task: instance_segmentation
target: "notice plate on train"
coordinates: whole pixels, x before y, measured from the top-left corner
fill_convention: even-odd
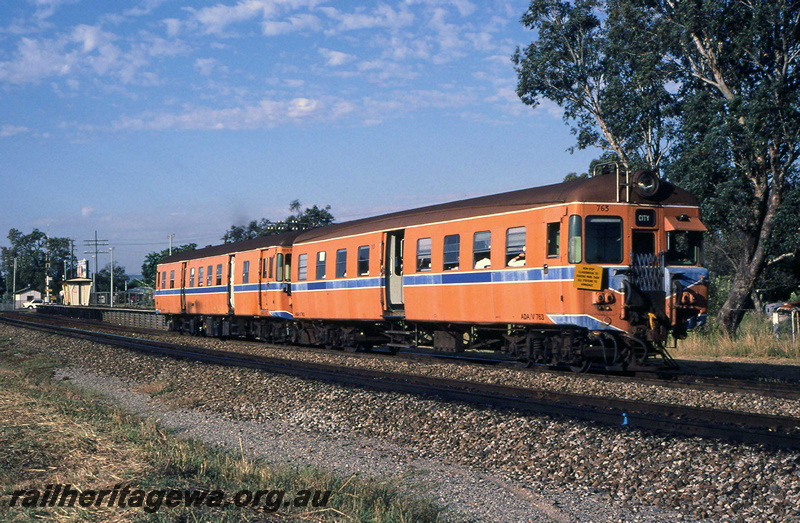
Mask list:
[[[598,266],[578,264],[575,269],[575,275],[573,283],[574,287],[578,289],[593,290],[602,290],[602,284],[603,268]]]

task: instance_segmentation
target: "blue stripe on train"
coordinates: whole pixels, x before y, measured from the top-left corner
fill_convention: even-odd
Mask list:
[[[555,323],[561,325],[573,325],[587,328],[590,330],[622,330],[618,328],[607,324],[589,315],[568,315],[548,314],[547,316]]]
[[[538,281],[547,281],[570,280],[574,279],[574,267],[555,267],[548,270],[546,275],[543,268],[493,271],[467,272],[451,272],[432,274],[420,274],[404,275],[403,282],[405,286],[425,285],[474,284]]]

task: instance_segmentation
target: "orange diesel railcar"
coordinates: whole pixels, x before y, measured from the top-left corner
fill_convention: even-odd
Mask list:
[[[159,274],[155,293],[157,310],[171,317],[174,328],[193,332],[202,332],[216,336],[254,335],[282,341],[286,336],[285,325],[274,319],[288,320],[293,317],[290,292],[291,244],[298,233],[289,233],[178,253],[167,258],[158,265]]]
[[[354,349],[379,345],[394,349],[422,344],[445,350],[486,348],[504,351],[527,363],[564,363],[583,370],[593,361],[614,368],[658,354],[663,355],[668,332],[676,338],[705,321],[708,275],[700,260],[703,227],[696,198],[646,171],[629,174],[618,171],[583,180],[465,200],[319,228],[273,244],[222,246],[230,251],[207,254],[223,257],[223,266],[246,278],[244,264],[261,266],[264,280],[283,304],[267,305],[253,284],[236,279],[221,305],[197,303],[192,310],[183,294],[166,288],[167,275],[175,271],[181,289],[193,283],[191,253],[171,259],[161,267],[162,289],[157,290],[158,303],[170,304],[169,312],[193,329],[198,315],[221,313],[222,331],[226,321],[236,325],[235,331],[275,340],[276,334],[296,342]],[[278,257],[281,251],[284,282],[273,278],[266,260]],[[209,319],[200,326],[210,332]],[[267,316],[273,321],[252,321]]]

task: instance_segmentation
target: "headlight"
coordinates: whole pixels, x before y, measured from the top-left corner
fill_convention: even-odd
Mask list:
[[[651,198],[657,193],[660,187],[660,179],[653,171],[647,170],[639,170],[634,173],[632,179],[632,185],[636,193],[643,198]]]

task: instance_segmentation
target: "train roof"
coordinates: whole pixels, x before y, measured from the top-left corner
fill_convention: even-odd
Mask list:
[[[277,246],[291,246],[295,239],[300,234],[299,230],[276,235],[264,236],[253,239],[207,247],[204,248],[176,253],[163,259],[158,263],[171,263],[228,254],[244,251],[254,250]]]
[[[600,176],[504,193],[461,200],[342,223],[323,227],[304,232],[297,237],[295,243],[300,243],[384,230],[400,229],[417,225],[520,210],[557,203],[586,202],[617,202],[616,177],[613,173]],[[696,206],[700,205],[695,197],[688,192],[662,180],[657,200],[641,198],[632,191],[629,203],[634,204],[651,205],[655,204]]]

